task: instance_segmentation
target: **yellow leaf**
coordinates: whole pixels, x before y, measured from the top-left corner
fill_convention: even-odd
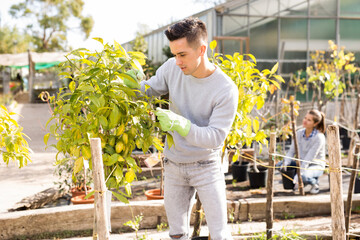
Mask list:
[[[213,50],[216,48],[217,44],[216,40],[213,40],[210,44],[210,49]]]
[[[46,146],[48,141],[48,140],[50,136],[50,133],[47,133],[44,137],[44,142]]]
[[[276,63],[271,70],[271,74],[275,74],[275,73],[278,69],[278,63]]]
[[[135,174],[133,170],[134,169],[130,169],[127,173],[126,171],[125,178],[125,180],[129,183],[130,183],[134,180],[136,175]]]
[[[74,166],[74,172],[75,174],[81,171],[83,167],[83,159],[84,159],[82,156],[80,157],[75,161]]]
[[[259,129],[259,121],[256,119],[254,119],[253,122],[253,128],[255,133],[257,133]]]

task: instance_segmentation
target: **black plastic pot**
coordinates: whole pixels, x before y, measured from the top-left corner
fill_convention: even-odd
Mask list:
[[[249,162],[247,162],[243,161],[240,166],[240,162],[236,161],[237,162],[232,163],[231,168],[232,175],[234,180],[238,181],[236,182],[241,182],[246,181],[248,176],[247,171],[249,166]]]
[[[208,240],[208,236],[198,236],[196,237],[192,237],[191,240]]]
[[[355,180],[354,193],[360,193],[360,177],[356,177]]]
[[[255,172],[252,167],[248,169],[247,173],[248,173],[249,180],[250,184],[250,188],[255,188],[266,187],[268,169],[266,167],[260,166],[258,168],[259,172]]]
[[[282,177],[283,185],[284,189],[292,189],[294,188],[294,184],[292,180],[291,180],[288,178],[294,179],[294,177],[296,173],[296,169],[294,168],[287,167],[287,171],[283,171],[282,173]],[[285,177],[284,175],[288,176],[290,178]]]

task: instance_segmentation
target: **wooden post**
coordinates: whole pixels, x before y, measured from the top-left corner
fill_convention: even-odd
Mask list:
[[[296,128],[294,112],[294,104],[293,100],[290,101],[291,111],[291,118],[293,135],[293,139],[295,150],[295,158],[299,159],[300,157],[299,152],[297,139]],[[300,195],[305,195],[303,182],[301,174],[301,170],[300,168],[301,164],[298,160],[296,161],[297,171],[298,183]]]
[[[356,169],[358,168],[358,156],[356,155],[360,154],[360,143],[357,143],[355,149],[355,154],[353,161],[353,165],[352,167],[353,169],[351,173],[351,176],[349,184],[347,202],[346,206],[345,219],[345,225],[347,237],[348,240],[349,238],[349,230],[351,213],[352,205],[352,199],[354,188],[356,175],[357,173]]]
[[[337,125],[330,125],[327,129],[328,145],[329,163],[330,183],[331,189],[330,193],[331,201],[332,230],[332,239],[341,240],[345,240],[346,238],[345,220],[344,213],[343,193],[342,186],[341,161],[341,155],[339,133],[339,129]]]
[[[95,196],[94,211],[94,215],[95,221],[94,219],[93,239],[103,240],[107,240],[110,238],[109,229],[109,225],[107,213],[106,208],[106,193],[107,189],[105,183],[102,155],[101,140],[100,138],[91,138],[90,143],[93,165],[93,173]]]
[[[196,192],[196,197],[197,201],[196,202],[195,219],[193,232],[192,237],[194,237],[199,236],[200,232],[201,225],[202,219],[202,214],[201,210],[202,204],[199,197],[197,193]]]
[[[266,213],[266,227],[267,239],[271,239],[272,238],[273,230],[273,194],[274,196],[273,189],[273,183],[274,175],[275,163],[273,157],[273,153],[275,153],[276,149],[276,134],[273,132],[271,132],[270,135],[269,159],[268,177],[267,180],[267,192]]]
[[[350,167],[353,165],[351,162],[353,159],[353,150],[355,146],[355,141],[357,133],[355,132],[351,132],[350,134],[351,138],[350,143],[348,154],[348,161],[347,166]],[[354,126],[353,124],[354,129],[357,129],[358,127],[359,108],[360,104],[360,94],[358,94],[357,97],[355,112],[354,121]]]

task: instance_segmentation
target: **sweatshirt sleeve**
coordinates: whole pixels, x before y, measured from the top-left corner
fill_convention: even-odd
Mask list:
[[[156,97],[167,94],[169,91],[167,82],[168,78],[167,74],[169,71],[168,67],[169,67],[168,61],[158,68],[155,75],[150,78],[149,80],[140,82],[141,88],[140,90],[150,97],[151,96],[156,96]]]
[[[209,122],[208,126],[200,127],[193,123],[192,124],[188,135],[185,137],[187,142],[194,146],[211,149],[216,148],[222,145],[231,127],[234,120],[238,104],[238,92],[234,85],[229,92],[225,93],[220,97],[218,102],[214,108],[211,116]]]
[[[315,159],[318,154],[323,148],[323,147],[325,144],[325,138],[323,134],[319,134],[318,132],[315,137],[313,143],[312,141],[311,147],[310,147],[305,155],[306,156],[301,156],[304,160],[316,163],[316,159]],[[301,166],[306,168],[307,167],[308,167],[310,163],[308,162],[302,162]]]

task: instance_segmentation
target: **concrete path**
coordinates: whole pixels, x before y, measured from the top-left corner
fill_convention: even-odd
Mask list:
[[[30,148],[34,151],[31,155],[32,162],[20,169],[13,163],[9,163],[8,167],[2,162],[0,162],[0,190],[3,194],[0,194],[0,213],[5,212],[15,204],[24,198],[30,196],[53,186],[56,178],[53,174],[55,167],[53,164],[56,153],[54,148],[50,147],[45,150],[45,145],[43,141],[43,137],[47,132],[45,129],[45,124],[51,115],[47,104],[20,104],[13,106],[10,110],[19,114],[14,117],[23,128],[23,132],[31,138],[28,141]],[[54,140],[50,140],[49,143],[54,143]]]

